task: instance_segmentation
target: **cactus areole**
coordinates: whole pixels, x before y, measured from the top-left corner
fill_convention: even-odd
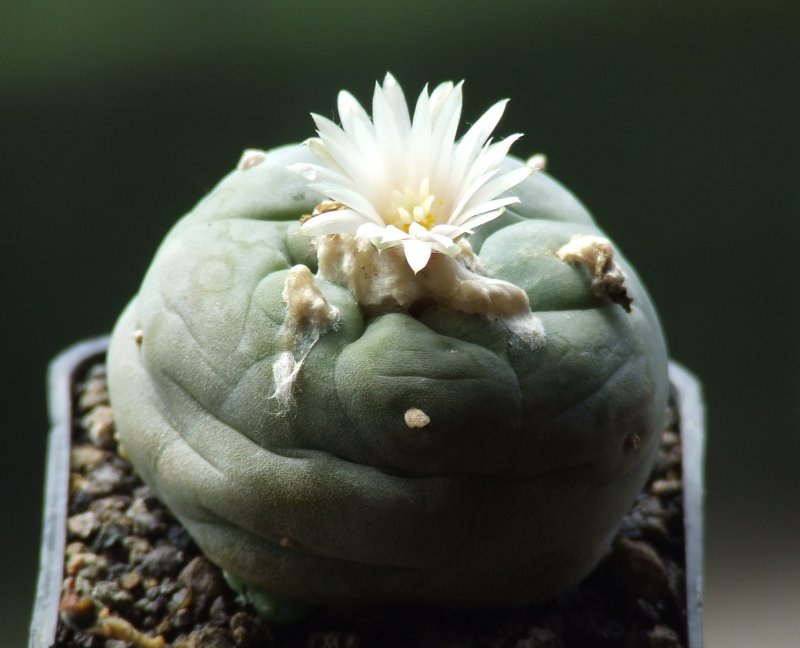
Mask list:
[[[340,125],[315,115],[318,138],[268,151],[247,150],[238,166],[169,231],[135,296],[116,324],[108,358],[111,393],[122,451],[232,583],[275,619],[291,619],[305,605],[353,606],[400,602],[459,607],[518,605],[541,601],[574,585],[596,565],[649,473],[662,429],[668,388],[665,344],[654,308],[632,268],[574,197],[544,172],[542,155],[524,162],[508,154],[517,136],[490,140],[506,103],[497,103],[459,137],[462,84],[445,83],[421,93],[412,112],[397,82],[389,75],[375,89],[372,116],[346,91],[338,97]]]

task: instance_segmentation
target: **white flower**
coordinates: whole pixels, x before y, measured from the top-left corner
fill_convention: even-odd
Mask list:
[[[307,142],[321,164],[295,164],[290,167],[310,180],[309,187],[338,204],[336,209],[315,215],[302,225],[300,231],[311,236],[346,233],[371,240],[378,249],[401,245],[408,263],[415,273],[426,266],[433,251],[455,257],[462,250],[454,240],[502,214],[506,206],[520,201],[514,196],[497,197],[525,179],[533,170],[525,165],[500,175],[499,167],[519,133],[492,144],[490,135],[502,116],[507,101],[496,102],[457,142],[456,136],[462,105],[462,83],[441,83],[429,96],[427,86],[418,97],[412,120],[401,87],[389,73],[381,85],[375,84],[372,119],[350,93],[342,90],[337,98],[341,127],[321,116],[313,114],[319,137]]]

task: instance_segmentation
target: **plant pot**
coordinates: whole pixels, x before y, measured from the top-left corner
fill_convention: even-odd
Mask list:
[[[70,474],[70,453],[73,429],[78,416],[74,395],[74,386],[79,377],[92,365],[103,360],[108,342],[107,336],[76,344],[58,355],[49,366],[48,387],[48,400],[51,422],[48,446],[42,541],[39,573],[29,639],[29,648],[48,648],[55,644],[63,582]],[[686,634],[689,648],[701,648],[703,644],[702,629],[704,456],[705,442],[704,414],[700,384],[691,373],[676,363],[670,363],[670,378],[679,419],[682,448],[682,464],[687,627]]]

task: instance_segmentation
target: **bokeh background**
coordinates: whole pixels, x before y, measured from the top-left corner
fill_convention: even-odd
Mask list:
[[[800,3],[795,1],[683,0],[510,0],[368,1],[110,2],[106,0],[5,2],[0,5],[0,235],[3,410],[0,645],[24,645],[36,571],[47,423],[44,386],[46,363],[57,351],[78,340],[108,331],[142,277],[156,246],[171,224],[235,164],[244,147],[266,148],[313,135],[309,111],[334,116],[336,90],[344,86],[368,101],[373,82],[390,69],[413,97],[425,82],[465,78],[466,118],[475,118],[500,96],[512,97],[499,134],[524,131],[517,154],[548,153],[551,171],[584,201],[637,267],[659,306],[673,356],[703,378],[709,411],[706,626],[708,646],[797,646],[800,629],[800,477],[800,372],[798,285],[800,110]]]

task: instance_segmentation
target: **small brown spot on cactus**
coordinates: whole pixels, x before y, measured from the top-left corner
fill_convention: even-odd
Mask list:
[[[404,419],[407,426],[412,429],[426,427],[430,422],[430,417],[425,412],[418,408],[412,407],[407,410],[404,415]]]
[[[624,447],[626,451],[634,451],[638,450],[641,445],[641,439],[639,435],[635,433],[630,433],[626,438],[624,443]]]
[[[141,345],[141,344],[143,340],[143,332],[141,329],[137,329],[133,334],[133,336],[134,340],[137,345]]]
[[[294,539],[288,536],[283,536],[279,542],[280,546],[287,549],[294,549],[299,547],[299,543]]]

